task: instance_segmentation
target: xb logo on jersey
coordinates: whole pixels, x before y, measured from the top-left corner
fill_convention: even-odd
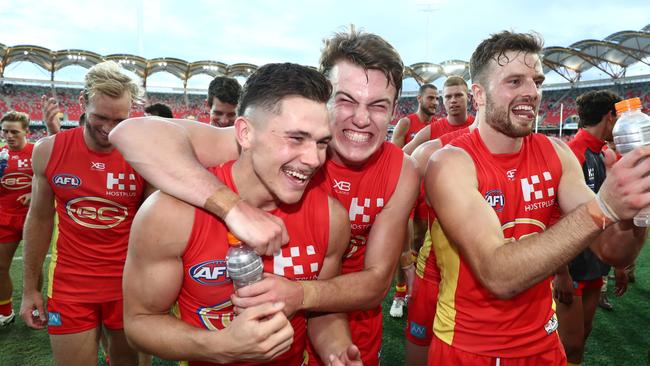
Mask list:
[[[351,188],[351,186],[350,182],[342,181],[337,181],[335,178],[333,188],[336,190],[345,192],[349,192]]]

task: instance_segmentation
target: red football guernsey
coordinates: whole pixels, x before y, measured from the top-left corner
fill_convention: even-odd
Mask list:
[[[84,142],[82,126],[55,134],[54,144],[45,174],[54,193],[59,220],[58,229],[58,239],[53,249],[49,269],[48,297],[71,302],[98,302],[118,300],[122,298],[122,276],[131,225],[137,209],[142,202],[145,182],[124,159],[117,149],[107,153],[101,153],[90,150]]]
[[[435,121],[433,115],[430,121],[426,122],[422,121],[417,113],[412,113],[406,116],[410,120],[409,128],[405,137],[405,144],[408,144],[420,130]]]
[[[227,274],[226,267],[226,256],[229,246],[227,240],[227,228],[223,221],[196,207],[192,232],[183,256],[184,280],[178,299],[178,309],[182,320],[196,327],[212,330],[220,330],[228,326],[234,317],[230,297],[234,291],[232,283]],[[290,240],[276,255],[263,257],[264,271],[295,280],[312,280],[318,277],[328,248],[329,234],[329,209],[327,193],[315,185],[310,185],[299,203],[280,206],[270,213],[282,219],[285,224]],[[294,331],[293,343],[289,351],[264,365],[281,365],[298,366],[302,364],[307,341],[306,320],[304,312],[300,311],[294,315],[291,321]],[[234,160],[223,165],[209,169],[227,186],[237,193],[232,177],[232,167]],[[214,365],[211,363],[190,361],[189,366]],[[234,363],[239,366],[249,363]]]
[[[26,143],[22,150],[16,151],[11,150],[7,147],[1,148],[9,153],[9,159],[4,173],[0,178],[0,220],[10,215],[23,216],[23,220],[28,211],[28,207],[17,201],[18,197],[31,192],[31,185],[33,173],[32,168],[32,153],[34,145],[31,143]]]
[[[447,117],[441,118],[432,123],[430,129],[430,140],[434,140],[448,133],[452,132],[456,130],[465,128],[470,126],[474,121],[475,117],[469,114],[466,121],[464,124],[457,125],[453,125],[449,123]]]
[[[560,346],[556,331],[557,325],[552,297],[549,277],[509,300],[500,300],[483,287],[453,243],[449,242],[437,219],[432,226],[431,233],[441,273],[440,291],[434,327],[435,335],[445,343],[464,351],[491,357],[526,357]],[[476,170],[479,191],[498,216],[506,239],[517,240],[543,231],[548,227],[557,197],[558,187],[562,172],[562,165],[550,140],[544,135],[532,134],[524,138],[521,149],[518,153],[492,155],[484,144],[477,128],[472,133],[455,139],[451,144],[465,150],[472,157]],[[471,228],[471,217],[466,217],[467,225]]]
[[[430,236],[428,236],[419,251],[416,266],[416,274],[421,278],[438,283],[440,282],[440,275],[436,261],[436,257],[431,240]],[[469,127],[464,128],[453,131],[444,135],[439,138],[442,147],[444,147],[456,138],[467,134],[470,132]],[[430,229],[436,218],[436,214],[431,205],[427,203],[425,199],[424,184],[422,184],[421,199],[426,207],[428,220]]]
[[[342,273],[356,272],[364,269],[366,242],[376,216],[382,209],[385,203],[390,200],[398,182],[404,157],[403,151],[389,142],[384,142],[377,152],[359,169],[350,168],[338,164],[332,159],[328,159],[323,167],[314,178],[314,183],[320,185],[322,189],[338,200],[348,211],[351,224],[351,239],[343,260]]]

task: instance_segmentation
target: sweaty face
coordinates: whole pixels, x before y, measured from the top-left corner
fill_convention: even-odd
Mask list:
[[[229,103],[221,102],[217,97],[213,97],[212,105],[210,111],[210,122],[212,126],[219,127],[228,127],[233,125],[236,118],[236,109],[237,105],[234,105]]]
[[[333,96],[328,104],[333,135],[332,148],[332,157],[337,162],[352,166],[358,166],[364,164],[380,148],[386,137],[388,124],[392,116],[396,94],[396,87],[390,83],[382,71],[373,69],[367,70],[348,61],[340,61],[331,69],[330,78],[333,88]]]
[[[467,88],[463,86],[458,85],[454,86],[448,86],[443,89],[443,103],[447,112],[448,116],[459,116],[463,114],[466,114],[468,102]]]
[[[331,139],[331,135],[327,110],[324,103],[320,103],[301,97],[286,97],[280,103],[280,114],[276,114],[266,111],[256,111],[251,118],[256,118],[250,142],[242,144],[243,154],[250,154],[254,172],[270,195],[285,203],[294,203],[299,201],[307,185],[317,170],[325,162],[328,143]]]
[[[425,114],[429,116],[433,116],[437,111],[439,104],[438,102],[439,94],[438,90],[430,88],[427,88],[417,98],[420,106],[420,110]]]
[[[509,62],[502,58],[502,66],[493,61],[490,67],[489,74],[486,78],[489,86],[485,88],[485,104],[486,122],[494,129],[510,137],[522,137],[531,133],[538,113],[542,92],[541,88],[544,78],[541,62],[538,55],[534,54],[510,51],[505,54]]]
[[[131,105],[131,96],[127,91],[120,97],[114,98],[98,92],[85,104],[86,123],[84,129],[84,139],[86,143],[91,150],[102,151],[110,151],[113,147],[108,139],[108,134],[121,122],[129,117]]]
[[[26,140],[27,130],[22,128],[21,122],[17,121],[6,121],[2,123],[1,127],[2,137],[6,140],[8,148],[15,151],[20,150],[25,146]]]

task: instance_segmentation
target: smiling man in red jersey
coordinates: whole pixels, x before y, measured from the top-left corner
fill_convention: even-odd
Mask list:
[[[33,143],[28,143],[26,137],[30,120],[28,114],[12,111],[4,115],[0,121],[2,136],[8,144],[0,149],[0,328],[5,327],[15,321],[15,314],[12,307],[12,298],[13,286],[9,271],[14,254],[23,235],[23,226],[31,198],[31,191],[32,171],[31,158],[33,147]]]
[[[326,41],[321,57],[321,69],[332,83],[333,95],[328,104],[333,136],[328,149],[328,159],[321,171],[313,180],[341,202],[348,211],[353,234],[343,259],[343,275],[324,281],[303,281],[296,283],[277,277],[268,277],[263,281],[238,291],[233,303],[242,308],[270,301],[285,300],[288,315],[300,310],[332,312],[348,312],[353,342],[359,347],[364,365],[377,365],[381,341],[382,317],[380,305],[388,290],[405,236],[408,216],[417,194],[417,174],[415,163],[394,145],[385,141],[388,124],[393,113],[403,77],[403,63],[393,47],[377,35],[352,30],[336,34]],[[273,254],[288,239],[283,223],[242,200],[207,171],[203,166],[212,166],[237,157],[237,148],[232,130],[215,128],[185,121],[165,121],[153,119],[136,119],[113,132],[111,138],[130,161],[150,180],[164,191],[197,206],[204,207],[224,220],[230,230],[261,253]],[[158,151],[154,143],[145,145],[134,142],[153,132],[157,141],[168,141],[170,146],[163,155],[153,156],[147,151]]]
[[[480,44],[471,57],[472,91],[478,105],[479,125],[472,133],[457,138],[431,157],[425,177],[427,196],[436,211],[436,220],[430,229],[441,277],[440,290],[434,323],[434,338],[430,347],[428,363],[432,365],[565,365],[567,361],[556,331],[557,326],[550,285],[550,277],[560,265],[567,262],[589,245],[604,260],[617,264],[630,263],[642,247],[635,241],[627,221],[650,202],[647,192],[650,187],[650,177],[644,177],[650,168],[650,148],[637,149],[615,164],[597,196],[586,186],[577,159],[562,141],[531,133],[541,100],[541,85],[544,79],[540,55],[542,42],[536,35],[504,32],[493,35]],[[549,228],[556,201],[566,215]],[[604,239],[617,235],[616,245]],[[612,166],[615,159],[610,153],[607,164]]]
[[[289,321],[282,311],[281,303],[271,302],[250,308],[235,317],[230,298],[234,290],[225,266],[228,247],[228,230],[224,222],[203,210],[159,192],[151,198],[138,213],[133,227],[124,278],[126,330],[130,340],[140,347],[166,359],[186,359],[190,365],[237,364],[273,359],[263,364],[298,366],[303,364],[308,332],[325,360],[331,356],[347,364],[360,364],[358,351],[351,346],[344,313],[311,317],[307,323],[306,312],[297,312]],[[330,96],[331,86],[321,73],[303,66],[285,63],[264,65],[251,75],[244,86],[235,127],[237,140],[243,150],[238,159],[212,168],[211,172],[250,203],[285,221],[290,240],[275,256],[263,256],[264,271],[295,281],[331,278],[339,273],[341,257],[349,239],[349,221],[343,207],[323,190],[309,183],[326,158],[327,145],[331,137],[326,104]],[[347,358],[349,350],[356,354],[356,360]],[[177,318],[169,313],[175,303]]]
[[[85,77],[85,86],[78,99],[86,116],[86,125],[39,140],[33,151],[33,183],[32,200],[25,224],[23,283],[23,293],[20,315],[28,327],[41,329],[47,326],[55,363],[62,365],[97,364],[97,341],[103,328],[107,331],[110,346],[109,351],[111,363],[118,365],[134,365],[138,363],[138,353],[128,345],[123,331],[122,308],[122,274],[131,224],[135,212],[145,197],[146,183],[128,164],[108,140],[108,134],[114,127],[129,116],[132,104],[141,97],[141,88],[125,74],[120,66],[113,62],[104,62],[91,67]],[[49,266],[47,313],[40,289],[42,267],[50,245],[55,209],[59,219],[58,236]]]

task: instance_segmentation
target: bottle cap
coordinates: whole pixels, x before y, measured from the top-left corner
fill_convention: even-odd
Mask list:
[[[624,112],[642,108],[641,107],[641,103],[640,98],[636,97],[637,98],[632,98],[623,100],[615,104],[615,108],[617,112],[617,114],[620,114]]]
[[[243,242],[230,232],[227,233],[227,238],[229,245],[233,246],[237,246],[243,244],[241,243]]]

